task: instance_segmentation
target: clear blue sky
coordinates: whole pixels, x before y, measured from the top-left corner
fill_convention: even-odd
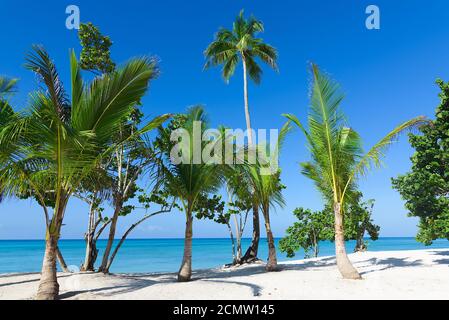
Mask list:
[[[449,81],[449,13],[447,0],[371,1],[302,1],[298,0],[284,1],[150,1],[146,0],[110,1],[2,1],[0,5],[1,29],[0,74],[20,78],[20,93],[13,99],[16,106],[24,106],[28,93],[37,87],[36,78],[22,67],[25,54],[34,43],[43,44],[54,59],[64,80],[68,85],[68,48],[80,49],[76,32],[65,29],[65,6],[72,4],[80,6],[82,23],[91,21],[113,40],[112,54],[114,61],[123,62],[135,55],[150,54],[159,57],[162,74],[153,84],[143,102],[145,114],[149,116],[169,112],[183,111],[188,105],[204,104],[214,125],[223,124],[232,127],[244,127],[242,88],[242,74],[240,68],[228,86],[221,79],[219,69],[203,72],[203,51],[219,26],[229,27],[241,8],[263,20],[266,28],[263,38],[278,49],[280,74],[265,68],[262,84],[258,86],[250,85],[249,92],[253,123],[256,128],[280,128],[284,122],[281,113],[294,113],[304,120],[306,115],[308,83],[307,62],[313,60],[340,82],[347,96],[342,104],[351,124],[361,134],[367,149],[396,125],[417,115],[432,116],[438,103],[438,90],[434,83],[437,76]],[[376,198],[374,220],[382,226],[381,236],[415,236],[417,219],[407,217],[399,194],[391,188],[390,178],[409,169],[411,150],[405,137],[390,150],[385,161],[387,167],[371,174],[360,183],[366,198]],[[309,159],[303,138],[297,130],[288,137],[281,159],[287,207],[272,214],[274,236],[282,236],[285,230],[294,220],[291,212],[297,205],[320,210],[323,202],[311,182],[300,175],[298,162]],[[44,229],[42,211],[31,201],[6,200],[0,207],[0,239],[42,238]],[[134,233],[133,237],[183,237],[185,218],[178,212],[149,221]],[[75,200],[70,203],[63,229],[63,238],[82,238],[87,222],[87,208]],[[226,227],[211,222],[195,221],[194,235],[198,237],[227,237]],[[381,9],[381,31],[370,31],[365,28],[365,7],[374,3]],[[137,213],[119,222],[120,232],[137,218]]]

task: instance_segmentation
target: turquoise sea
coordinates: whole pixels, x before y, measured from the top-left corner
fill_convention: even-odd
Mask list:
[[[183,255],[183,239],[128,239],[120,250],[110,272],[174,272],[178,270]],[[44,249],[44,240],[0,240],[0,273],[25,272],[36,272],[40,271]],[[212,238],[193,239],[193,268],[196,269],[216,267],[231,262],[232,258],[230,239]],[[373,251],[404,250],[410,250],[430,248],[449,248],[449,240],[436,240],[432,246],[427,247],[412,238],[385,238],[369,242],[368,250]],[[68,265],[79,266],[83,260],[85,247],[84,240],[60,240],[60,248]],[[322,242],[320,246],[320,256],[334,255],[334,245],[330,242]],[[259,255],[261,259],[267,259],[267,249],[266,240],[262,238],[259,249]],[[101,259],[102,250],[105,246],[106,240],[99,240],[98,247],[100,251],[98,260]],[[355,242],[350,240],[347,244],[348,252],[352,252]],[[283,261],[288,260],[284,254],[278,252],[278,260]],[[243,251],[249,244],[251,239],[243,239]],[[303,253],[299,251],[294,259],[303,259]]]

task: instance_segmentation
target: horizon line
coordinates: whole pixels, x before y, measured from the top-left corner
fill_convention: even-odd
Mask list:
[[[126,238],[125,242],[129,240],[185,240],[181,237],[160,237],[158,238]],[[45,238],[34,238],[32,239],[0,239],[0,241],[45,241]],[[221,239],[232,240],[228,237],[195,237],[192,239],[203,240],[210,240],[217,239],[215,240]],[[415,239],[415,236],[384,236],[377,239],[394,238],[411,238]],[[67,239],[59,239],[59,241],[78,241],[80,240],[85,241],[85,238],[69,238]],[[246,239],[251,240],[251,237],[243,237],[240,239]],[[376,240],[371,240],[368,236],[363,238],[372,241],[378,241]],[[106,238],[100,238],[97,240],[109,240]],[[284,237],[273,237],[276,239],[281,239]],[[116,238],[113,240],[121,240],[121,238]],[[260,239],[266,239],[266,237],[260,237]],[[348,241],[356,241],[354,240],[345,240]],[[322,240],[325,241],[331,241],[329,240]],[[435,239],[438,240],[440,239]]]

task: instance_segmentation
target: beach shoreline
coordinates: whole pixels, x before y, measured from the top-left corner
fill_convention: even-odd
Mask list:
[[[106,275],[95,273],[58,273],[58,279],[60,286],[60,299],[92,300],[119,299],[156,300],[160,299],[189,300],[207,299],[220,300],[277,299],[436,299],[449,299],[449,249],[431,249],[423,250],[381,251],[349,254],[350,259],[362,274],[363,280],[343,280],[336,267],[334,256],[321,257],[312,259],[290,261],[280,263],[281,271],[269,273],[265,272],[263,263],[247,265],[240,267],[195,270],[191,282],[181,283],[176,282],[176,273],[131,273]],[[0,299],[33,299],[38,285],[40,273],[10,273],[0,275]]]

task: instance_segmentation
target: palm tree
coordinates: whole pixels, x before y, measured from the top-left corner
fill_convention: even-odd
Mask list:
[[[385,151],[397,138],[405,130],[418,126],[425,122],[424,117],[418,117],[404,123],[395,128],[364,154],[362,148],[361,138],[353,129],[345,126],[345,120],[340,108],[343,97],[339,90],[339,85],[320,72],[317,66],[313,64],[311,69],[313,80],[310,101],[310,108],[308,118],[308,132],[295,115],[288,114],[284,115],[295,123],[304,134],[312,157],[311,161],[302,163],[302,174],[314,181],[316,186],[326,200],[332,204],[335,218],[335,237],[336,257],[338,268],[344,279],[360,279],[361,277],[348,258],[345,247],[343,224],[344,209],[347,198],[354,194],[358,177],[366,175],[371,168],[380,166]]]
[[[16,90],[17,79],[9,79],[4,77],[0,77],[0,128],[6,128],[18,120],[17,115],[7,100],[8,96],[15,92]],[[26,179],[17,179],[22,182],[21,189],[18,193],[19,198],[23,198],[34,197],[42,208],[43,209],[46,226],[48,228],[48,216],[47,203],[52,202],[45,198],[45,190],[43,190],[41,185],[33,184],[26,181]],[[15,153],[14,144],[10,143],[3,143],[0,147],[0,163],[5,164],[13,157]],[[60,251],[57,247],[57,258],[61,268],[64,272],[68,272],[68,268]],[[16,172],[26,176],[26,168],[22,167],[16,165]],[[0,185],[0,203],[3,198],[1,192],[2,188]]]
[[[271,229],[270,216],[270,208],[276,205],[283,207],[285,204],[282,192],[283,187],[280,183],[280,171],[277,172],[271,175],[262,175],[258,167],[254,166],[250,166],[249,169],[250,180],[254,191],[253,198],[254,196],[256,204],[260,209],[264,217],[268,248],[268,261],[266,267],[267,271],[277,271],[277,261],[276,252],[273,234]]]
[[[262,153],[258,151],[259,157],[257,164],[247,164],[243,166],[247,179],[251,186],[253,191],[253,199],[255,206],[261,210],[264,217],[269,253],[268,260],[266,267],[267,271],[277,271],[277,261],[275,245],[273,234],[271,229],[270,216],[270,209],[277,205],[283,207],[285,202],[281,191],[285,188],[281,183],[280,178],[281,170],[276,166],[275,171],[272,161],[277,161],[279,156],[280,149],[288,132],[291,130],[291,125],[289,120],[283,127],[280,132],[278,139],[273,149],[270,151],[270,145],[265,143],[259,144],[257,148],[262,149],[266,149],[267,158],[263,160],[260,156]]]
[[[14,111],[11,106],[8,102],[8,95],[15,91],[17,80],[15,79],[9,79],[5,77],[0,76],[0,132],[5,127],[11,124],[15,119]],[[0,169],[4,162],[10,157],[11,151],[7,144],[2,144],[4,145],[0,145]],[[1,191],[1,185],[0,188],[0,204],[3,199],[3,195]]]
[[[14,111],[12,107],[8,101],[8,96],[16,90],[16,86],[17,80],[15,79],[10,79],[0,76],[0,131],[7,126],[15,121],[15,115]],[[6,147],[10,144],[4,144],[0,146],[0,165],[5,161],[5,158],[9,157],[10,153],[10,149]]]
[[[46,234],[46,245],[40,281],[36,299],[56,299],[59,291],[56,270],[56,251],[64,216],[69,199],[89,173],[97,167],[99,162],[116,147],[116,143],[112,144],[111,137],[118,132],[123,122],[132,112],[132,107],[138,103],[146,91],[152,71],[148,60],[144,58],[131,60],[123,68],[100,78],[95,78],[89,86],[83,83],[77,59],[72,51],[70,59],[72,97],[68,99],[55,66],[48,54],[42,47],[35,46],[33,52],[28,55],[26,67],[36,73],[43,82],[45,89],[41,89],[31,96],[31,105],[25,113],[19,115],[17,120],[0,132],[0,144],[15,143],[15,155],[0,172],[0,185],[3,191],[11,195],[21,190],[17,177],[26,178],[29,183],[39,184],[42,180],[53,183],[51,190],[54,194],[54,211],[49,223]],[[161,116],[143,127],[140,133],[160,125],[168,116]],[[26,176],[16,170],[17,166],[26,168]]]
[[[161,131],[162,139],[165,141],[162,146],[166,159],[163,169],[163,179],[165,182],[167,190],[180,202],[185,213],[186,219],[184,253],[182,263],[178,273],[178,281],[184,282],[191,280],[192,268],[192,258],[193,214],[199,209],[197,205],[200,198],[217,191],[222,184],[223,180],[224,165],[210,164],[201,162],[197,164],[194,160],[194,139],[200,139],[207,128],[208,124],[202,107],[197,106],[189,109],[186,115],[181,115],[174,119],[177,124]],[[170,141],[170,135],[173,130],[181,128],[187,132],[189,141],[188,146],[189,150],[182,149],[182,156],[185,160],[180,163],[175,164],[170,157],[170,154],[173,149],[173,145]],[[200,136],[195,138],[194,131],[195,123],[200,124]]]
[[[268,44],[264,43],[263,39],[256,37],[258,33],[263,32],[264,28],[263,22],[252,16],[246,20],[242,9],[234,21],[232,30],[222,28],[216,33],[214,41],[207,47],[204,53],[207,60],[204,68],[207,69],[213,66],[223,65],[222,76],[227,83],[234,73],[240,60],[242,61],[243,71],[244,105],[245,116],[248,133],[248,145],[253,146],[253,140],[248,98],[248,85],[247,76],[257,84],[261,82],[262,71],[261,67],[257,64],[256,59],[258,58],[275,70],[278,71],[277,60],[278,55],[275,48]],[[245,255],[247,261],[257,258],[257,249],[260,235],[259,224],[259,218],[257,210],[253,210],[253,234],[251,246]]]

